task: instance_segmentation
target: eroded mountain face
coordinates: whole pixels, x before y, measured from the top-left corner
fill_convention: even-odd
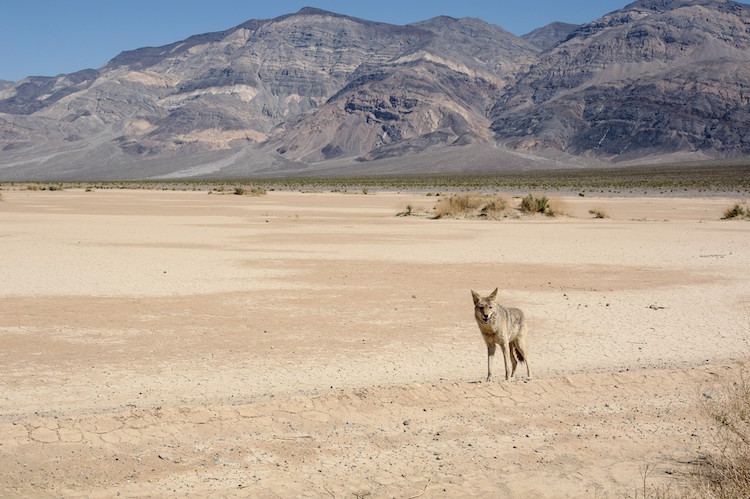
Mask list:
[[[750,7],[722,0],[690,1],[642,0],[574,30],[565,41],[540,56],[539,60],[529,71],[522,73],[500,98],[491,113],[493,131],[511,147],[523,150],[552,148],[578,155],[594,155],[617,159],[682,152],[699,152],[712,156],[736,156],[750,153],[750,143],[744,132],[750,122],[750,99],[746,89],[750,79]]]
[[[289,174],[330,162],[371,163],[375,174],[380,160],[402,158],[407,172],[409,160],[423,153],[480,146],[501,145],[506,163],[519,155],[561,153],[574,163],[577,156],[614,160],[685,152],[721,157],[748,154],[748,102],[750,26],[749,6],[722,0],[670,1],[640,1],[583,26],[554,24],[520,38],[480,20],[442,17],[406,26],[376,23],[311,9],[269,20],[253,20],[226,31],[195,36],[170,45],[123,52],[101,68],[53,77],[33,77],[0,88],[0,178],[142,178],[167,175]]]

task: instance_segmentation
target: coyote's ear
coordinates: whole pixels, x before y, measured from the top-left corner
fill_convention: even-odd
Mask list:
[[[475,306],[479,301],[480,299],[480,297],[475,291],[471,290],[472,295]]]
[[[497,297],[498,291],[499,288],[497,288],[490,294],[489,298],[494,301]]]

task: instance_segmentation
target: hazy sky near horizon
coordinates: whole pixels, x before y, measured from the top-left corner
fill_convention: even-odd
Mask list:
[[[101,66],[121,52],[147,46],[159,46],[182,40],[192,35],[229,29],[251,19],[267,19],[295,12],[306,5],[365,19],[402,25],[442,15],[457,17],[477,17],[520,35],[555,21],[580,24],[592,21],[607,13],[629,4],[631,0],[429,0],[261,0],[131,0],[118,2],[106,0],[0,0],[0,79],[17,81],[27,76],[53,76]]]

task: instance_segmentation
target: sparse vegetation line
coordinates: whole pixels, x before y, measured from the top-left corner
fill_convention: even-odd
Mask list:
[[[702,164],[698,165],[633,167],[625,168],[455,174],[398,175],[336,177],[304,177],[282,178],[231,179],[134,180],[116,181],[7,182],[0,184],[3,188],[18,189],[34,185],[39,189],[96,189],[214,190],[223,190],[236,186],[274,190],[326,190],[367,194],[378,190],[451,191],[494,192],[499,190],[521,194],[532,192],[565,192],[582,195],[589,193],[596,195],[677,195],[688,192],[692,195],[730,194],[743,196],[750,194],[750,165]]]

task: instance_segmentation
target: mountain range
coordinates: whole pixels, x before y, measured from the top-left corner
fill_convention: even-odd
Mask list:
[[[273,19],[249,21],[226,31],[202,34],[161,47],[147,47],[121,53],[100,68],[49,77],[30,77],[18,82],[0,82],[0,180],[137,179],[191,177],[229,177],[489,171],[735,159],[748,156],[750,144],[750,6],[728,0],[639,0],[585,25],[554,23],[520,37],[479,19],[439,17],[403,26],[372,22],[311,8]]]

